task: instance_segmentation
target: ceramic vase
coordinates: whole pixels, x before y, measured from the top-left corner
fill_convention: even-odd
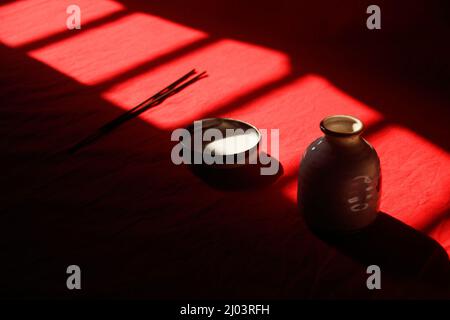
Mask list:
[[[378,213],[381,184],[380,163],[379,158],[375,150],[361,135],[363,128],[363,123],[355,117],[346,115],[334,115],[321,120],[320,127],[324,135],[311,143],[307,148],[303,155],[300,166],[298,180],[298,207],[307,224],[315,230],[333,233],[347,233],[359,230],[374,221]]]

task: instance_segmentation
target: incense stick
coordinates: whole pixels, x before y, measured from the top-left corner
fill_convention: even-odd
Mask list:
[[[150,108],[160,104],[171,96],[179,92],[188,86],[207,76],[204,71],[188,81],[185,81],[197,72],[194,69],[189,72],[168,86],[142,102],[118,117],[110,121],[101,127],[95,132],[68,149],[69,153],[73,154],[82,148],[90,144],[113,130],[125,122],[136,117]]]

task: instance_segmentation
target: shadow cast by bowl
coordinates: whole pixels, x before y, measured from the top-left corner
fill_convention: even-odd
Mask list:
[[[433,239],[385,213],[380,212],[376,220],[369,226],[355,233],[343,235],[331,235],[313,231],[317,236],[341,252],[366,265],[378,265],[383,274],[404,284],[408,290],[408,296],[415,298],[450,298],[450,262],[446,251]],[[431,291],[433,295],[429,296]]]
[[[213,188],[226,191],[234,191],[263,188],[275,182],[284,172],[282,164],[275,158],[266,154],[265,155],[270,161],[268,165],[263,164],[258,160],[258,164],[247,164],[240,167],[224,169],[213,168],[206,165],[190,165],[189,167],[192,172]],[[261,174],[261,169],[270,167],[279,169],[272,175],[265,175]]]

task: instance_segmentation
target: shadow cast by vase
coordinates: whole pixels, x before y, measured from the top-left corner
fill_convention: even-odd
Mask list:
[[[405,285],[408,291],[407,296],[413,298],[450,298],[450,262],[446,251],[434,240],[422,233],[383,212],[379,212],[377,219],[370,225],[355,233],[343,235],[332,235],[313,231],[317,236],[341,252],[366,265],[376,265],[380,267],[381,273]]]

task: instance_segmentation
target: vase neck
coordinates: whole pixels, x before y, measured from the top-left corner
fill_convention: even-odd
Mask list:
[[[346,147],[347,146],[349,147],[357,145],[361,143],[362,142],[362,138],[359,134],[348,136],[342,136],[342,137],[325,134],[325,138],[327,142],[333,145]]]

